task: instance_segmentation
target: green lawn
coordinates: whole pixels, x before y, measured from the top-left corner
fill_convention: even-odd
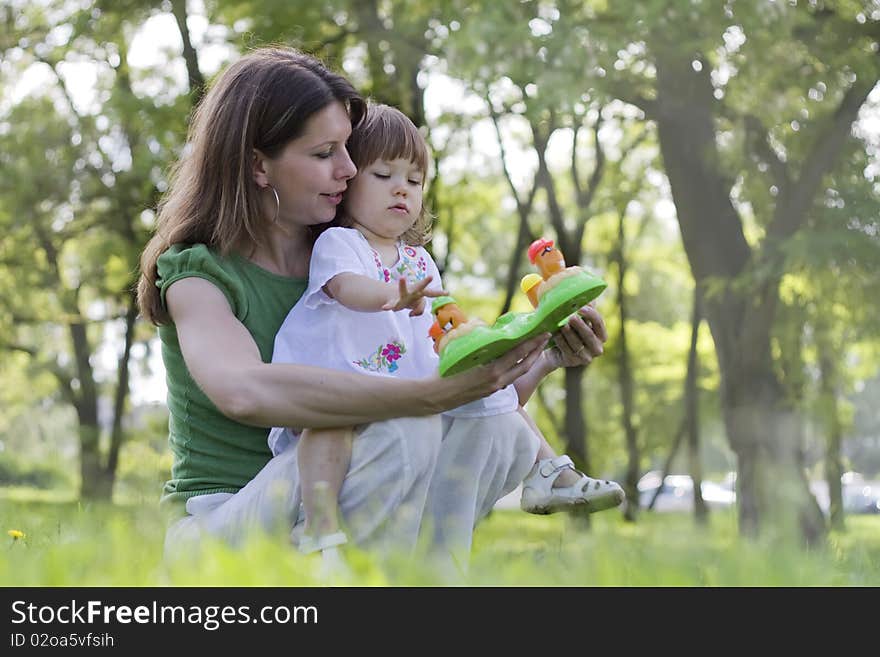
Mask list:
[[[880,516],[849,516],[845,533],[831,535],[828,548],[806,552],[792,546],[742,540],[736,535],[735,516],[728,512],[713,514],[709,529],[696,529],[689,514],[642,514],[637,524],[626,524],[618,511],[594,515],[588,531],[564,516],[537,517],[515,511],[496,511],[477,531],[472,561],[467,574],[438,570],[423,559],[380,561],[364,553],[349,553],[352,574],[333,583],[363,586],[460,584],[473,585],[628,586],[880,586]],[[0,585],[5,586],[233,586],[292,586],[321,584],[318,557],[303,557],[279,540],[256,537],[240,551],[209,545],[196,564],[165,565],[161,560],[163,525],[155,506],[86,506],[49,499],[36,500],[8,495],[0,498],[0,541],[5,558],[0,560]],[[24,538],[12,539],[7,530],[24,531]]]

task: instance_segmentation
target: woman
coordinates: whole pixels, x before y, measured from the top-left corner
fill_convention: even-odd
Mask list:
[[[437,413],[483,397],[511,383],[533,390],[541,378],[558,365],[584,364],[600,353],[605,336],[601,318],[591,308],[583,311],[596,330],[579,318],[563,329],[558,352],[543,354],[548,335],[526,342],[493,363],[454,377],[411,381],[384,379],[297,365],[270,363],[275,332],[305,289],[314,228],[333,219],[348,182],[356,172],[345,146],[352,128],[364,115],[364,102],[348,81],[310,57],[290,49],[266,48],[247,55],[223,72],[198,108],[190,127],[189,152],[179,161],[160,209],[156,233],[142,255],[138,293],[142,315],[158,325],[168,380],[169,440],[174,457],[171,480],[165,486],[163,503],[179,516],[166,535],[166,551],[180,551],[206,533],[236,543],[255,528],[270,529],[297,524],[300,505],[295,448],[271,459],[266,440],[270,426],[325,427],[357,425],[351,464],[338,502],[352,538],[361,545],[411,550],[418,537],[435,468],[446,471],[446,452],[456,451],[455,468],[485,482],[471,500],[457,501],[443,512],[456,515],[459,505],[477,506],[482,513],[523,478],[533,461],[532,446],[515,437],[492,439],[470,458],[468,449],[455,449],[458,438],[445,439]]]

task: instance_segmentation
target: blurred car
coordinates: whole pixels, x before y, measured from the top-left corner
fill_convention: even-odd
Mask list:
[[[841,477],[844,513],[849,514],[880,514],[880,481],[866,480],[860,473],[848,472]],[[673,474],[666,476],[653,508],[656,511],[692,511],[694,502],[693,483],[690,475]],[[703,498],[709,508],[726,508],[736,504],[735,482],[735,473],[729,473],[721,483],[704,480],[701,487]],[[647,472],[639,481],[638,486],[640,507],[647,509],[660,484],[660,470]],[[827,481],[812,481],[809,486],[822,511],[827,515],[829,511],[829,498]]]
[[[842,501],[845,514],[880,514],[880,481],[873,481],[867,480],[858,472],[845,472],[841,478],[842,490]],[[815,481],[810,483],[810,488],[823,512],[827,515],[829,513],[830,501],[827,482],[823,481]]]
[[[845,513],[856,514],[880,514],[880,482],[874,482],[870,484],[859,486],[845,486],[843,493],[843,505]]]
[[[673,511],[692,511],[694,506],[694,490],[693,481],[690,475],[672,474],[665,477],[661,485],[659,471],[649,471],[638,481],[639,499],[640,507],[647,509],[658,489],[660,490],[652,510],[660,512]],[[701,489],[703,499],[709,508],[728,508],[734,505],[736,500],[736,494],[731,486],[707,480],[702,480]]]

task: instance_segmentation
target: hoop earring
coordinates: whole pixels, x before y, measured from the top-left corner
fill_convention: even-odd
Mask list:
[[[267,186],[273,193],[276,203],[276,211],[273,218],[272,223],[277,224],[279,218],[280,212],[280,199],[276,189],[271,184],[267,184]]]

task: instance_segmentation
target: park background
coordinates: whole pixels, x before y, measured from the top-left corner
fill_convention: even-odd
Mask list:
[[[587,472],[619,480],[629,495],[625,507],[594,516],[536,518],[501,507],[480,530],[467,583],[604,585],[879,584],[880,565],[880,337],[877,332],[880,291],[880,2],[873,0],[635,1],[301,0],[297,2],[2,0],[0,10],[0,522],[7,557],[0,561],[3,584],[305,584],[315,582],[314,563],[255,537],[253,560],[217,545],[197,569],[174,569],[160,562],[162,520],[155,506],[170,469],[162,367],[154,328],[138,318],[134,295],[138,256],[149,236],[171,163],[185,151],[188,116],[218,69],[253,47],[277,42],[308,50],[347,75],[366,96],[400,107],[423,129],[435,156],[426,197],[436,220],[431,248],[449,289],[470,313],[491,323],[500,313],[529,307],[517,284],[530,267],[525,247],[539,235],[555,239],[569,264],[585,266],[610,284],[597,302],[610,332],[604,356],[590,366],[553,373],[528,407],[551,442]],[[427,570],[358,555],[351,583],[444,583]],[[665,474],[688,475],[669,490],[687,501],[668,514],[645,510]],[[284,564],[269,572],[252,566],[262,559]],[[727,491],[724,504],[703,491]]]

